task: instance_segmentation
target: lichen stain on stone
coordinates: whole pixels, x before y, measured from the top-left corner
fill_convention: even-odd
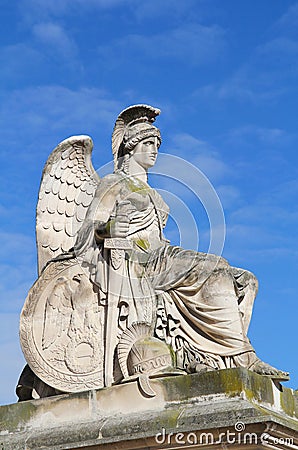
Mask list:
[[[297,417],[297,411],[295,411],[295,398],[294,400],[293,392],[288,388],[283,388],[283,390],[281,393],[281,406],[284,412],[288,415],[292,417]]]
[[[142,195],[145,196],[147,195],[151,188],[140,181],[136,182],[135,180],[130,177],[125,179],[127,187],[131,192],[137,192]]]
[[[26,428],[31,420],[36,415],[37,411],[37,407],[34,403],[34,401],[27,401],[18,403],[16,412],[16,405],[11,405],[1,406],[0,427],[1,430],[20,430]]]
[[[140,238],[134,241],[138,247],[142,248],[144,250],[148,250],[150,247],[149,241],[145,239],[140,239]]]
[[[211,381],[210,379],[210,384],[216,386],[215,392],[219,393],[223,393],[229,396],[234,396],[241,392],[243,388],[243,381],[239,375],[237,371],[229,369],[225,370],[220,370],[209,373],[215,376]]]
[[[160,378],[159,381],[162,383],[166,401],[170,401],[178,397],[180,401],[186,400],[193,397],[195,392],[195,388],[192,377],[191,375],[179,375],[177,376]]]
[[[252,373],[249,379],[250,382],[248,386],[245,387],[245,393],[248,400],[253,401],[264,402],[273,405],[274,403],[274,397],[272,385],[272,380],[267,377],[263,377],[259,375]]]

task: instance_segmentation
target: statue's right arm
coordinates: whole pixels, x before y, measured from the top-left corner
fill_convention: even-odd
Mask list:
[[[101,243],[105,238],[114,237],[126,237],[128,230],[128,223],[126,218],[117,214],[117,206],[121,201],[121,192],[122,184],[120,179],[114,175],[107,176],[100,183],[95,193],[95,195],[87,213],[86,219],[89,223],[93,222],[94,236],[97,243]]]

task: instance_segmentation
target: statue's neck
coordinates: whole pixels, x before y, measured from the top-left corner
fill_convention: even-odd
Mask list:
[[[137,178],[141,180],[142,182],[147,183],[148,177],[147,170],[141,166],[132,158],[129,160],[128,167],[128,171],[129,175]]]

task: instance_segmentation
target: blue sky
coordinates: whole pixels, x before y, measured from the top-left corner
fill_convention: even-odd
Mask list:
[[[144,102],[158,107],[163,111],[158,121],[163,137],[162,151],[187,160],[200,169],[214,187],[223,205],[226,224],[226,237],[223,255],[235,266],[247,268],[256,274],[260,284],[249,335],[259,356],[266,361],[292,373],[288,387],[298,389],[298,366],[296,344],[297,327],[298,217],[297,207],[298,189],[297,149],[298,145],[297,118],[298,82],[298,2],[283,0],[183,0],[152,0],[148,2],[131,0],[1,0],[0,81],[1,185],[0,216],[0,357],[2,362],[0,377],[0,405],[16,401],[14,388],[24,363],[18,341],[18,325],[19,315],[28,290],[36,278],[35,209],[42,168],[51,150],[62,140],[74,134],[87,134],[93,137],[95,147],[93,161],[96,169],[111,160],[110,138],[115,118],[122,109],[131,104]],[[194,196],[180,187],[174,191],[163,180],[159,186],[180,196],[197,219],[200,236],[199,250],[205,250],[206,225],[202,207]],[[167,235],[177,242],[177,231],[171,218]],[[186,241],[192,247],[191,226]]]

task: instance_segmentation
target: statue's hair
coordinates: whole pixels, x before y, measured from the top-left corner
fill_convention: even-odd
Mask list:
[[[161,138],[159,130],[155,126],[151,126],[137,132],[136,129],[134,134],[130,133],[132,137],[128,138],[128,140],[124,138],[122,143],[119,149],[118,154],[117,161],[115,161],[115,170],[117,170],[129,174],[129,160],[132,154],[134,149],[138,143],[145,139],[152,137],[157,137],[158,141],[158,148],[161,144]]]

